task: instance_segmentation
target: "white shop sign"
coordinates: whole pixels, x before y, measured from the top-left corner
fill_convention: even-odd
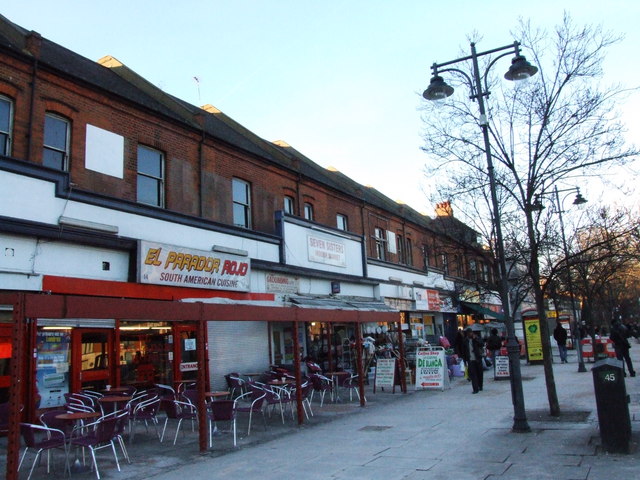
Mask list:
[[[293,294],[298,293],[298,280],[297,278],[279,274],[266,274],[266,291],[270,293],[288,293]]]
[[[138,278],[139,283],[222,290],[243,291],[250,291],[250,261],[248,257],[226,253],[200,250],[144,241],[139,241]]]
[[[194,371],[198,369],[198,362],[183,362],[185,363],[180,363],[180,371],[183,372],[190,371]]]
[[[346,252],[344,243],[327,238],[312,235],[308,235],[307,240],[308,260],[311,262],[342,267],[346,267]]]

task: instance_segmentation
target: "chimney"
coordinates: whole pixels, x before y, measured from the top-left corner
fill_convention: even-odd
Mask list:
[[[452,209],[450,201],[442,201],[444,202],[437,203],[436,206],[435,210],[437,217],[453,217],[453,209]]]
[[[40,58],[40,53],[42,41],[42,37],[38,32],[32,31],[26,36],[26,42],[25,46],[27,51],[36,58]]]

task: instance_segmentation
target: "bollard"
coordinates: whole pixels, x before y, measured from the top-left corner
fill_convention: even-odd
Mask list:
[[[600,432],[603,448],[607,451],[613,453],[630,453],[631,427],[628,404],[629,398],[626,392],[626,387],[624,377],[623,365],[621,361],[607,358],[596,362],[592,369]]]

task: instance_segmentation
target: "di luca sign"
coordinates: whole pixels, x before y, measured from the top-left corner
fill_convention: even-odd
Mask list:
[[[139,246],[138,273],[140,283],[238,291],[250,291],[250,260],[246,257],[225,253],[198,250],[162,244],[141,241]]]

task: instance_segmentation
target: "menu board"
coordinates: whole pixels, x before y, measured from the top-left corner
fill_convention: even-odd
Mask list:
[[[387,387],[393,389],[395,384],[395,358],[380,358],[376,360],[376,367],[374,387],[378,388],[382,388]]]
[[[444,390],[445,386],[448,386],[448,382],[449,378],[445,352],[442,347],[432,347],[430,348],[418,348],[416,352],[416,377],[415,389],[435,389]]]
[[[497,355],[494,359],[494,379],[498,380],[510,378],[510,368],[509,357],[506,355]]]
[[[64,394],[69,392],[69,357],[71,339],[69,331],[49,331],[43,330],[38,332],[36,337],[37,347],[36,384],[37,391],[40,396],[40,408],[48,408],[64,405],[65,401]]]

